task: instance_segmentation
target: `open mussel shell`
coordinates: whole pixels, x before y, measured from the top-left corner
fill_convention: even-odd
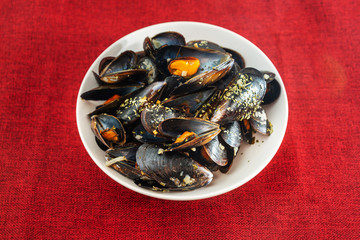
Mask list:
[[[163,186],[171,190],[191,190],[208,185],[213,180],[213,175],[210,170],[201,165],[186,155],[179,152],[163,152],[161,148],[154,145],[144,144],[139,147],[136,155],[136,159],[139,169]]]
[[[183,35],[177,32],[171,31],[166,31],[168,32],[163,32],[156,35],[151,38],[147,37],[144,39],[143,46],[146,55],[154,58],[156,54],[156,50],[164,46],[173,46],[171,45],[183,46],[186,44],[185,39]]]
[[[166,83],[163,81],[156,81],[139,91],[125,99],[121,104],[117,112],[117,117],[125,124],[129,124],[135,122],[140,116],[142,110],[145,105],[156,101],[160,97],[162,89],[165,87]]]
[[[231,122],[222,126],[221,127],[222,131],[220,133],[221,138],[230,146],[234,148],[238,148],[240,147],[241,139],[241,129],[240,125],[238,121],[234,121],[232,122]]]
[[[99,115],[95,115],[91,117],[91,128],[97,138],[105,145],[109,148],[112,148],[117,145],[123,145],[126,141],[126,135],[125,130],[120,121],[115,117],[111,115],[105,114],[101,114]]]
[[[145,176],[144,175],[137,166],[136,163],[136,153],[140,145],[132,144],[124,146],[115,148],[116,149],[110,149],[106,151],[105,157],[106,161],[106,165],[111,167],[123,175],[133,180],[142,178]]]
[[[254,130],[264,135],[269,135],[273,132],[273,128],[272,125],[268,120],[265,111],[262,107],[259,107],[252,115],[249,120],[249,122]]]
[[[117,57],[112,60],[102,71],[99,75],[101,81],[107,84],[118,84],[121,82],[126,81],[128,82],[134,79],[138,81],[143,81],[146,79],[147,71],[143,69],[137,69],[137,56],[135,52],[129,50],[122,53]]]
[[[114,57],[108,56],[110,57],[106,57],[101,60],[99,64],[99,73],[101,73],[105,68],[107,66],[116,58]]]
[[[208,86],[215,83],[227,74],[232,67],[234,62],[235,61],[231,58],[227,60],[214,67],[210,70],[206,72],[204,72],[191,78],[182,85],[181,85],[175,89],[172,93],[172,94],[177,95],[181,95],[181,94],[194,92],[199,90],[206,86]]]
[[[119,107],[123,100],[123,98],[118,98],[114,100],[105,104],[100,105],[96,107],[96,109],[92,112],[87,115],[90,117],[94,116],[92,115],[97,115],[107,113],[105,114],[116,116],[116,114],[118,107]]]
[[[255,74],[246,72],[247,73],[240,73],[237,78],[234,79],[224,91],[223,94],[222,99],[218,105],[210,121],[212,121],[224,124],[233,121],[245,119],[249,119],[252,113],[258,108],[261,103],[266,90],[266,83],[263,77]],[[240,71],[246,70],[246,68],[242,70]]]
[[[279,82],[275,79],[270,82],[267,83],[267,87],[265,95],[263,99],[263,100],[262,104],[264,105],[273,103],[275,100],[279,98],[281,92],[281,88]]]
[[[172,118],[164,121],[160,123],[159,127],[158,127],[160,134],[170,137],[176,140],[169,149],[170,151],[175,150],[191,148],[200,146],[205,144],[211,141],[215,136],[219,134],[221,130],[219,125],[210,121],[205,120],[196,118]],[[176,141],[185,133],[190,133],[191,138],[185,138],[179,141]]]
[[[186,113],[183,112],[173,108],[158,104],[147,105],[146,107],[141,113],[141,122],[146,131],[155,136],[161,136],[158,129],[159,124],[163,121],[167,119],[179,117],[185,117]]]
[[[191,158],[196,160],[198,163],[207,168],[212,172],[218,171],[220,166],[216,164],[213,160],[210,159],[206,153],[207,152],[203,150],[205,145],[202,145],[202,146],[195,148],[188,149],[186,152]]]
[[[213,95],[217,88],[213,87],[209,87],[204,89],[203,90],[188,94],[177,96],[173,96],[171,97],[167,100],[162,102],[163,105],[167,107],[171,107],[175,108],[180,109],[185,112],[191,114],[195,114],[195,113],[203,104],[207,102],[209,98]]]
[[[228,157],[227,152],[226,145],[224,145],[219,141],[219,137],[217,136],[215,136],[212,140],[203,146],[202,151],[202,155],[216,163],[216,164],[220,166],[224,166],[227,165],[228,161]]]
[[[117,147],[113,149],[109,149],[106,151],[105,158],[107,161],[111,161],[110,160],[118,157],[122,157],[126,158],[127,161],[133,161],[135,164],[136,160],[136,152],[140,146],[142,144],[130,143],[132,144],[127,144],[123,146],[117,146]]]
[[[110,98],[115,95],[124,96],[130,94],[135,91],[140,89],[146,85],[143,83],[133,83],[126,85],[122,86],[118,86],[106,85],[97,87],[85,92],[81,94],[81,98],[87,100],[106,100]]]
[[[168,68],[168,64],[173,60],[177,58],[184,57],[194,57],[200,60],[200,66],[196,75],[198,75],[205,72],[210,71],[215,67],[226,61],[227,61],[231,58],[230,54],[209,49],[204,49],[182,46],[164,46],[157,51],[156,58],[156,65],[158,66],[158,70],[164,74],[168,76],[170,75]]]
[[[137,61],[137,56],[135,52],[130,50],[123,52],[104,67],[100,73],[99,72],[100,77],[113,74],[119,72],[126,70],[133,69],[136,67]]]

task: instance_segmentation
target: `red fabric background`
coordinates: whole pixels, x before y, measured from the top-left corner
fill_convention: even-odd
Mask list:
[[[0,238],[29,239],[99,238],[104,239],[237,239],[241,238],[268,239],[312,239],[317,238],[360,239],[360,230],[359,107],[360,103],[359,62],[360,22],[358,1],[258,1],[168,1],[66,1],[15,1],[5,0],[0,2],[0,62],[1,66],[0,103]],[[282,145],[275,157],[261,173],[243,186],[229,193],[205,200],[185,202],[164,201],[140,195],[119,185],[104,174],[89,157],[79,138],[75,117],[75,106],[78,89],[87,70],[99,54],[112,43],[130,32],[153,24],[177,20],[199,21],[221,26],[240,34],[260,47],[271,59],[282,76],[287,91],[289,103],[289,119],[287,132]]]

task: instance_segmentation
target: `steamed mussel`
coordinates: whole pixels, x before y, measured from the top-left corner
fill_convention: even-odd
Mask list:
[[[268,118],[262,105],[274,103],[280,94],[280,86],[274,73],[249,67],[240,53],[206,40],[195,40],[187,42],[182,34],[175,32],[164,32],[144,38],[142,52],[125,51],[117,56],[108,56],[102,59],[97,72],[92,72],[99,86],[80,95],[84,100],[105,101],[89,114],[91,128],[95,135],[98,144],[105,152],[106,165],[132,180],[139,186],[156,191],[175,191],[192,190],[210,184],[214,177],[213,173],[217,171],[224,173],[230,171],[233,161],[239,150],[242,142],[254,143],[253,132],[269,135],[274,131]]]

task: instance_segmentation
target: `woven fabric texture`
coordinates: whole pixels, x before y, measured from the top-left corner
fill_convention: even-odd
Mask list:
[[[226,1],[222,0],[202,1],[83,1],[5,0],[0,2],[0,64],[1,68],[0,89],[0,239],[360,239],[360,133],[359,32],[360,10],[358,1],[298,1]],[[181,202],[160,200],[141,195],[119,185],[100,170],[87,153],[77,131],[75,112],[78,91],[85,73],[100,53],[119,38],[146,26],[169,21],[195,21],[218,25],[240,34],[258,46],[272,61],[280,73],[286,87],[289,104],[289,118],[287,131],[280,149],[267,167],[253,179],[241,187],[221,196],[198,201]]]

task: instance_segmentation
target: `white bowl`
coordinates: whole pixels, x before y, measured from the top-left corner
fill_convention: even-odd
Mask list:
[[[257,47],[249,41],[236,33],[220,27],[208,24],[195,22],[169,22],[150,26],[136,31],[125,36],[114,43],[109,47],[96,59],[87,72],[84,78],[79,91],[76,110],[78,130],[82,141],[87,151],[95,163],[111,178],[122,185],[136,192],[149,196],[162,199],[173,200],[191,200],[204,199],[226,193],[242,185],[257,175],[272,159],[280,146],[286,131],[288,116],[288,105],[286,93],[281,77],[275,67],[266,55]],[[252,145],[243,142],[239,151],[229,172],[226,174],[215,172],[213,181],[207,186],[193,191],[175,192],[169,192],[165,193],[148,190],[135,185],[133,181],[123,176],[110,167],[105,166],[104,152],[98,147],[95,141],[94,136],[90,128],[90,123],[87,114],[94,110],[95,106],[100,103],[89,101],[85,101],[80,98],[81,93],[98,86],[93,76],[92,71],[98,72],[98,67],[101,59],[107,56],[116,56],[126,50],[141,51],[144,38],[148,36],[151,37],[163,31],[177,31],[184,35],[186,41],[195,40],[207,40],[215,42],[224,47],[232,49],[239,52],[244,57],[247,67],[252,67],[262,70],[270,71],[275,73],[281,86],[281,94],[278,100],[272,104],[264,107],[266,111],[268,118],[272,122],[274,131],[271,136],[262,136],[256,133],[255,137],[259,141]]]

